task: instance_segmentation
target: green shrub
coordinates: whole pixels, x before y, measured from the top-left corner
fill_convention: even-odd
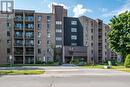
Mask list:
[[[130,55],[129,53],[126,57],[124,65],[126,67],[130,67]]]

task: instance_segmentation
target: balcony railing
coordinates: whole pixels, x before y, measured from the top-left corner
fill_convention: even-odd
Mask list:
[[[23,38],[23,36],[21,35],[14,35],[15,38]]]
[[[34,46],[34,44],[25,44],[25,46]]]
[[[34,35],[30,35],[32,36],[25,36],[26,39],[33,39],[34,37]]]
[[[33,51],[31,52],[32,51],[28,52],[30,51],[26,52],[26,55],[34,55],[34,52]]]
[[[18,46],[23,46],[23,44],[21,43],[16,43],[13,45]]]

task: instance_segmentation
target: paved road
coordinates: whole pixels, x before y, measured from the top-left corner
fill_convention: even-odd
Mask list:
[[[15,75],[11,76],[0,76],[0,87],[130,87],[130,76],[102,76],[104,75],[100,76],[83,76],[67,77],[46,77],[30,75],[25,76],[23,75]]]
[[[88,76],[93,75],[91,76],[96,75],[105,75],[110,76],[115,75],[113,76],[117,75],[115,76],[126,75],[130,75],[130,73],[120,71],[108,69],[86,69],[78,67],[66,67],[62,66],[60,67],[44,67],[45,72],[46,71],[44,75],[42,76],[51,77],[62,77],[77,76]]]

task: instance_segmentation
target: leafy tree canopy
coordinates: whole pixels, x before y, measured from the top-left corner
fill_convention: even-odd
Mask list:
[[[128,53],[129,55],[130,51],[130,12],[126,11],[127,12],[122,13],[117,16],[114,16],[110,21],[110,26],[111,30],[108,34],[109,47],[113,50],[112,51],[116,52],[116,53],[121,55],[125,58]]]

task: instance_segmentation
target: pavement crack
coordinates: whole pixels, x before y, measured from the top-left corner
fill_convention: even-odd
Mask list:
[[[50,84],[49,87],[52,87],[54,83],[54,79]]]

